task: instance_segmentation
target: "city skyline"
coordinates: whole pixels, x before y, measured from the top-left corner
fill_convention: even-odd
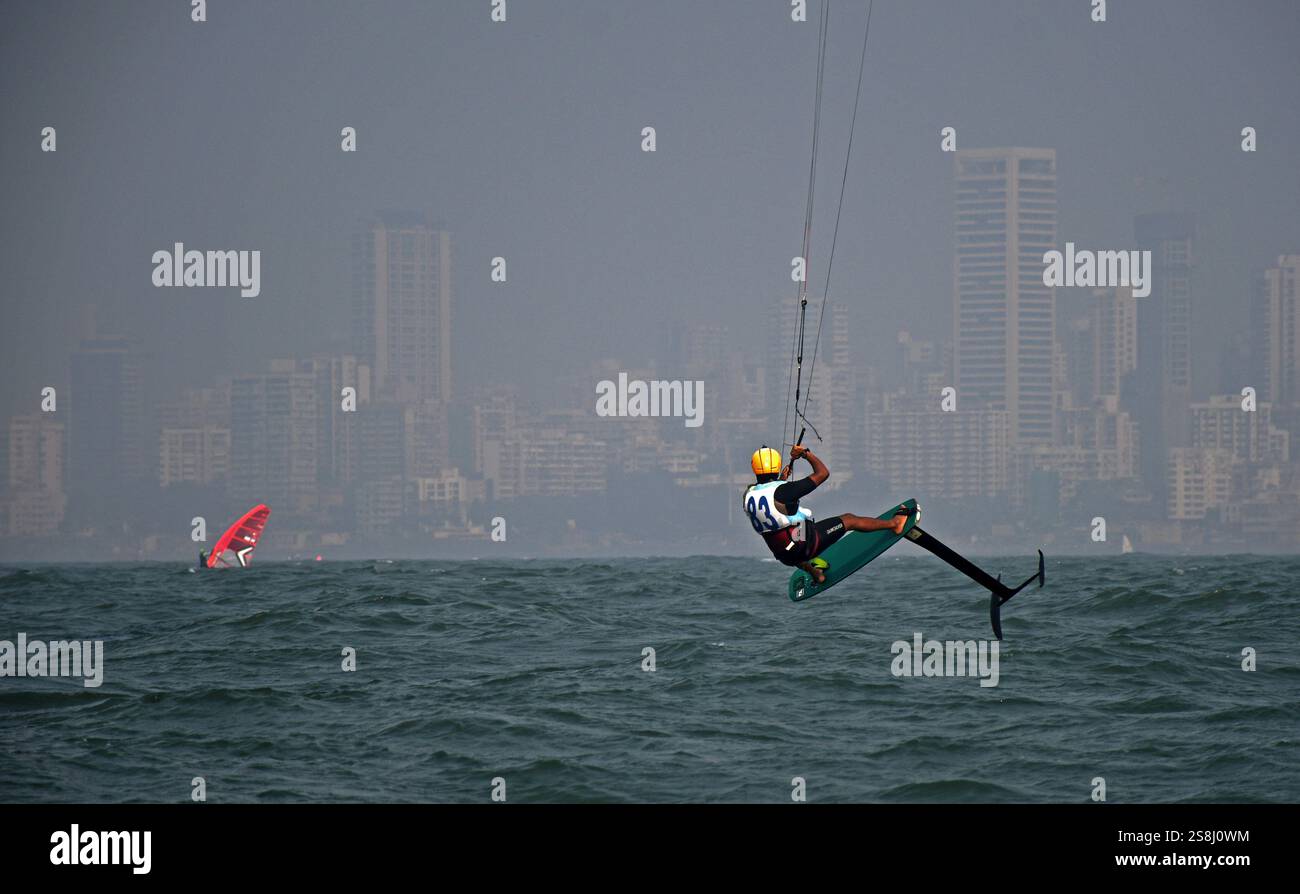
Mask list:
[[[12,538],[102,531],[125,486],[216,486],[225,512],[245,502],[277,505],[281,548],[296,552],[397,538],[403,550],[441,540],[488,540],[485,522],[520,499],[579,500],[606,495],[626,476],[665,475],[681,495],[727,494],[746,479],[745,448],[757,438],[771,439],[780,412],[782,363],[768,363],[757,381],[727,327],[678,328],[666,360],[631,370],[635,375],[704,374],[720,424],[682,442],[655,419],[649,428],[583,411],[579,376],[569,409],[547,410],[500,389],[507,381],[479,383],[462,396],[438,384],[454,339],[449,281],[420,277],[451,264],[451,234],[422,213],[383,212],[366,227],[400,226],[410,243],[392,262],[393,275],[424,284],[388,300],[414,319],[435,321],[394,353],[383,385],[370,368],[377,354],[275,359],[202,388],[176,390],[146,423],[139,392],[144,361],[127,338],[91,333],[69,357],[72,413],[15,415],[7,426],[7,532]],[[972,272],[961,260],[970,240],[954,243],[954,330],[941,348],[898,332],[901,369],[868,362],[858,353],[844,304],[829,304],[821,388],[831,394],[814,407],[865,407],[860,420],[847,413],[828,423],[821,450],[847,472],[831,491],[866,475],[869,488],[938,496],[942,504],[1005,502],[1051,528],[1090,486],[1120,485],[1141,512],[1115,515],[1125,534],[1154,549],[1187,546],[1189,533],[1158,525],[1194,523],[1203,539],[1207,521],[1240,516],[1245,502],[1291,493],[1283,518],[1300,520],[1290,443],[1295,403],[1269,401],[1295,380],[1295,357],[1281,328],[1295,324],[1295,255],[1258,274],[1253,314],[1267,322],[1253,369],[1266,371],[1257,409],[1244,413],[1237,394],[1191,394],[1186,368],[1171,390],[1162,304],[1123,286],[1090,290],[1087,310],[1052,339],[1049,437],[1014,438],[1013,412],[963,382],[956,368]],[[1189,295],[1191,222],[1186,216],[1138,216],[1134,226],[1174,232],[1181,240],[1173,251],[1155,241],[1163,262],[1152,271],[1153,296]],[[1006,160],[1042,159],[1054,175],[1051,150],[990,149],[958,155],[953,185],[961,221],[969,174],[1004,176]],[[376,231],[362,226],[354,257],[358,314],[352,342],[362,351],[376,336],[375,257],[361,247]],[[613,537],[591,542],[585,523],[570,519],[569,548],[654,549],[657,540],[622,530],[617,512],[602,519]],[[997,199],[980,217],[989,232],[1008,232],[1018,215]],[[1142,406],[1152,392],[1178,431],[1154,430]],[[1139,455],[1157,437],[1167,442],[1154,479],[1142,470]],[[164,530],[141,528],[153,554],[175,552]],[[616,372],[621,362],[609,357],[590,366],[587,386]],[[1005,381],[999,363],[1015,363],[1013,351],[984,360],[984,373]],[[968,404],[945,412],[942,397],[950,380]],[[469,419],[470,439],[452,447],[452,420]],[[76,414],[77,382],[84,382],[93,411]],[[136,446],[147,431],[157,434],[156,458]],[[769,361],[790,334],[774,326]],[[995,297],[1002,282],[996,274],[978,287]],[[773,300],[774,315],[796,306],[788,297]],[[1000,166],[963,168],[963,157]],[[524,549],[544,546],[534,532]],[[1174,315],[1186,323],[1186,299]],[[436,264],[411,263],[422,253]]]
[[[711,51],[675,67],[663,47],[683,48],[679,23],[662,13],[581,3],[519,19],[558,53],[451,9],[434,36],[395,27],[365,73],[328,71],[291,40],[277,59],[214,60],[185,20],[155,22],[170,38],[144,73],[115,62],[100,75],[105,89],[171,108],[177,71],[205,85],[162,126],[132,106],[109,118],[60,71],[15,101],[0,157],[13,201],[3,241],[10,282],[3,333],[7,552],[34,535],[79,544],[113,530],[141,555],[177,555],[192,515],[223,516],[266,500],[277,510],[268,536],[282,553],[439,549],[457,537],[490,546],[486,523],[516,516],[506,551],[752,550],[731,503],[754,446],[781,440],[811,93],[808,74],[790,59],[811,47],[812,30],[737,2],[699,10],[686,45]],[[1140,547],[1176,550],[1245,543],[1241,518],[1261,510],[1287,522],[1295,489],[1296,350],[1297,167],[1286,148],[1300,138],[1300,121],[1257,86],[1296,74],[1279,3],[1221,22],[1212,3],[1186,5],[1178,47],[1224,61],[1214,75],[1144,53],[1159,12],[1140,7],[1101,25],[1062,7],[1029,19],[1011,0],[912,14],[884,5],[874,25],[895,35],[871,59],[860,140],[847,160],[842,222],[825,181],[820,182],[806,286],[819,346],[809,416],[834,471],[821,512],[918,495],[973,539],[991,511],[1068,542],[1104,506]],[[701,383],[699,429],[675,419],[601,418],[595,399],[600,381]],[[1048,284],[1045,252],[1151,255],[1146,283]],[[852,101],[853,46],[831,37],[822,163],[839,165]],[[290,6],[244,10],[271,40],[304,30],[325,40],[365,21],[355,9],[324,19]],[[78,42],[26,9],[0,63],[13,75],[50,41]],[[296,71],[303,64],[325,85],[286,111],[254,88]],[[598,33],[606,80],[585,79],[580,50]],[[149,12],[85,12],[109,32]],[[1246,435],[1222,418],[1229,395],[1253,418]],[[174,250],[175,281],[162,288],[150,258]],[[256,129],[220,146],[210,138],[223,119]],[[993,58],[1038,60],[1032,85]],[[826,256],[831,225],[840,235],[833,284]],[[946,76],[955,64],[982,73],[972,81]],[[1058,102],[1083,83],[1090,103]]]

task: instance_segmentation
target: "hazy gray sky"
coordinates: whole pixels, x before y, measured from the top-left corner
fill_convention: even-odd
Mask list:
[[[241,364],[348,343],[349,238],[358,219],[384,207],[424,210],[454,231],[457,376],[541,384],[607,354],[638,362],[650,351],[645,334],[669,319],[738,323],[738,337],[757,334],[772,297],[790,294],[788,262],[799,251],[817,39],[816,23],[791,24],[787,0],[511,1],[506,25],[489,22],[489,2],[210,2],[208,23],[191,24],[187,2],[88,2],[9,2],[0,7],[0,156],[5,375],[0,412],[32,411],[40,385],[63,380],[72,310],[89,302],[136,334],[171,382],[200,384]],[[853,305],[864,345],[883,349],[902,325],[924,336],[948,338],[951,315],[951,156],[939,152],[939,128],[956,126],[960,147],[1039,145],[1059,151],[1060,238],[1098,249],[1131,247],[1133,215],[1149,210],[1190,210],[1199,218],[1201,286],[1196,298],[1199,391],[1214,384],[1221,335],[1244,327],[1250,276],[1279,253],[1300,251],[1299,15],[1294,1],[1130,0],[1109,3],[1109,22],[1092,24],[1086,0],[876,0],[858,131],[836,261],[834,295]],[[833,3],[815,253],[828,243],[867,0]],[[261,249],[262,296],[243,300],[234,291],[153,289],[150,255],[180,240],[198,249]],[[496,254],[509,259],[510,283],[491,285],[487,262]],[[658,153],[641,153],[639,131],[647,123],[658,128]],[[358,127],[360,152],[340,153],[339,130]],[[40,128],[58,127],[58,153],[39,151]],[[1259,152],[1239,151],[1242,126],[1258,128]]]

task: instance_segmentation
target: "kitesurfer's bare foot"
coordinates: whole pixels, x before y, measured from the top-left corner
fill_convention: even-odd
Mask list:
[[[902,534],[908,518],[908,514],[901,513],[894,516],[892,520],[891,529],[892,533],[898,535]]]
[[[825,582],[825,574],[824,569],[811,562],[804,562],[800,567],[808,573],[813,579],[815,583],[819,585]]]

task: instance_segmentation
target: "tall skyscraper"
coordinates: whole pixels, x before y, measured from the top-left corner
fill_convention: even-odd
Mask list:
[[[674,366],[660,368],[660,378],[671,379],[698,380],[704,383],[702,404],[698,409],[708,423],[685,433],[686,441],[696,449],[708,450],[720,444],[722,429],[717,423],[725,417],[736,412],[736,408],[727,402],[730,395],[727,388],[730,356],[729,347],[734,343],[727,326],[713,323],[692,324],[679,327]]]
[[[66,500],[64,489],[64,425],[51,419],[52,414],[38,413],[33,415],[13,417],[9,422],[7,436],[7,479],[6,498],[0,502],[0,533],[12,536],[46,536],[55,534],[63,519]]]
[[[729,329],[725,325],[705,323],[679,327],[677,342],[677,358],[681,366],[680,377],[707,378],[718,376],[725,364],[726,352],[732,341]]]
[[[129,341],[119,337],[101,337],[83,341],[70,358],[69,413],[69,498],[75,523],[82,528],[119,520],[122,505],[131,487],[142,482],[148,473],[147,453],[153,456],[152,444],[145,434],[142,366]]]
[[[43,413],[12,417],[8,425],[7,486],[16,490],[44,490],[61,492],[64,488],[64,425],[51,419],[52,415]]]
[[[1276,265],[1263,272],[1256,285],[1251,316],[1252,353],[1256,362],[1255,381],[1241,384],[1255,386],[1260,400],[1270,401],[1289,411],[1300,405],[1300,289],[1300,254],[1280,256]]]
[[[298,363],[297,370],[313,375],[317,397],[317,476],[322,487],[335,488],[350,485],[356,476],[359,450],[358,421],[364,414],[371,400],[371,370],[352,355],[319,354]],[[354,398],[345,410],[344,390],[353,389],[349,396]]]
[[[812,383],[814,404],[819,406],[818,429],[823,439],[822,450],[827,462],[834,462],[840,473],[834,478],[842,484],[849,480],[857,466],[854,461],[861,453],[864,446],[864,422],[861,416],[861,393],[857,386],[857,372],[850,337],[850,318],[847,304],[834,302],[827,308],[825,328],[822,333],[818,364]]]
[[[186,389],[178,399],[160,404],[157,413],[160,426],[158,476],[159,485],[166,487],[184,483],[204,485],[227,481],[230,468],[230,388],[228,383],[218,388]]]
[[[1135,221],[1136,245],[1139,251],[1151,251],[1151,294],[1137,301],[1137,380],[1135,413],[1140,429],[1140,473],[1146,487],[1162,502],[1167,494],[1169,450],[1190,444],[1191,418],[1189,413],[1192,359],[1191,320],[1194,220],[1190,214],[1141,214]]]
[[[396,530],[408,506],[408,491],[415,454],[415,408],[394,400],[372,402],[358,422],[359,457],[355,494],[356,527],[363,535],[376,535]]]
[[[1266,401],[1258,403],[1255,411],[1247,412],[1242,411],[1240,394],[1213,395],[1206,400],[1193,403],[1190,407],[1193,421],[1191,436],[1191,446],[1198,449],[1228,450],[1237,461],[1253,463],[1284,463],[1290,460],[1290,432],[1272,426],[1272,405]]]
[[[230,429],[225,427],[207,426],[199,428],[183,428],[163,427],[160,437],[159,485],[169,487],[184,483],[205,485],[228,479],[230,464]]]
[[[1055,151],[1050,149],[998,148],[959,151],[956,155],[955,196],[954,322],[956,383],[959,406],[1008,412],[1011,444],[1051,444],[1053,436],[1054,289],[1043,283],[1043,255],[1055,247],[1057,214]]]
[[[1170,448],[1168,461],[1167,512],[1169,518],[1178,521],[1202,520],[1211,510],[1228,505],[1234,497],[1233,478],[1234,457],[1229,450],[1201,449],[1186,447]]]
[[[1057,319],[1058,351],[1056,371],[1057,387],[1062,403],[1071,407],[1088,406],[1095,398],[1097,350],[1098,340],[1091,315],[1065,320]]]
[[[273,361],[270,373],[235,376],[231,386],[231,466],[227,487],[231,497],[241,503],[265,502],[275,510],[286,513],[311,509],[317,494],[317,410],[316,377],[310,372],[300,372],[294,360]]]
[[[472,411],[473,443],[473,471],[482,474],[487,471],[487,455],[490,443],[503,443],[514,435],[518,414],[518,389],[503,386],[492,389],[474,404]]]
[[[408,212],[386,212],[378,215],[355,237],[353,267],[355,352],[359,361],[372,369],[375,396],[409,400],[451,401],[451,233],[435,227],[423,214]]]
[[[940,410],[937,398],[899,393],[882,395],[880,406],[867,408],[864,429],[866,446],[857,459],[867,470],[888,482],[895,491],[923,498],[934,497],[949,500],[1003,495],[1007,489],[1008,415],[1003,411],[969,410],[950,412]]]
[[[1090,311],[1090,327],[1093,338],[1092,386],[1091,391],[1094,397],[1119,396],[1123,393],[1124,380],[1137,368],[1137,303],[1130,286],[1093,290]]]

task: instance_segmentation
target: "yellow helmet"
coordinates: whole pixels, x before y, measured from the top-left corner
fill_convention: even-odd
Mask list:
[[[757,475],[779,474],[782,467],[781,456],[778,451],[764,445],[752,455],[751,464],[753,471]]]

